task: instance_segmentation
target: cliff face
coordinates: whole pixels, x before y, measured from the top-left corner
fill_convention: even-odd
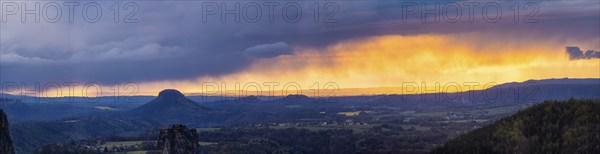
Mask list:
[[[162,149],[162,154],[188,154],[197,153],[198,145],[198,135],[195,129],[189,129],[184,125],[173,125],[172,128],[161,129],[158,142],[158,147]]]
[[[13,148],[11,139],[9,134],[9,130],[7,117],[3,110],[1,108],[0,111],[0,154],[14,154],[14,150]]]

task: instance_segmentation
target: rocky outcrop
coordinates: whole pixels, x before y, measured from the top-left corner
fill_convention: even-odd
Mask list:
[[[172,128],[161,129],[159,136],[159,139],[157,143],[159,148],[161,149],[163,154],[190,154],[197,153],[198,147],[198,135],[195,129],[190,129],[183,125],[179,124],[177,125],[173,125]]]
[[[0,109],[0,154],[14,154],[14,150],[13,148],[11,139],[9,133],[8,119],[6,115],[2,109]]]

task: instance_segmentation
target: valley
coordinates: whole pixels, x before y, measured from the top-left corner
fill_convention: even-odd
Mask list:
[[[75,113],[63,112],[64,108],[44,108],[46,113],[60,112],[55,118],[34,121],[16,118],[11,126],[11,134],[14,139],[15,148],[18,153],[28,153],[51,148],[68,149],[85,145],[90,150],[98,152],[109,151],[139,151],[153,147],[148,141],[156,140],[156,129],[176,124],[184,124],[197,129],[200,135],[201,149],[209,153],[230,148],[244,148],[252,138],[272,139],[277,138],[264,132],[284,134],[292,133],[311,134],[332,134],[327,136],[319,135],[304,140],[309,140],[334,137],[341,133],[345,134],[346,141],[334,141],[353,143],[339,146],[355,145],[364,140],[362,152],[386,151],[427,152],[460,135],[493,123],[498,120],[527,108],[537,103],[529,98],[515,101],[512,94],[497,99],[502,101],[484,101],[483,91],[473,92],[473,100],[438,102],[419,102],[425,98],[434,98],[436,94],[403,95],[345,96],[335,98],[336,102],[320,102],[316,99],[300,95],[293,95],[278,98],[273,101],[265,101],[255,96],[201,103],[188,98],[176,90],[164,90],[155,98],[146,103],[117,104],[105,103],[86,104],[80,103],[64,104],[68,107],[83,113]],[[597,79],[580,79],[584,84],[578,83],[571,88],[574,95],[551,95],[559,89],[568,89],[572,86],[568,84],[555,85],[548,81],[538,81],[539,88],[538,98],[548,97],[568,100],[572,96],[597,99],[600,88],[596,83]],[[20,117],[10,110],[34,110],[51,104],[42,104],[24,103],[17,100],[4,99],[4,107],[10,117]],[[300,151],[306,153],[316,152],[320,149],[308,149],[293,146],[285,140],[275,140],[278,144],[283,144],[293,151]],[[231,134],[247,134],[248,139],[227,136]],[[291,135],[290,138],[311,137]],[[328,140],[324,147],[333,146]],[[307,146],[308,143],[293,143]],[[379,144],[384,147],[370,147]]]

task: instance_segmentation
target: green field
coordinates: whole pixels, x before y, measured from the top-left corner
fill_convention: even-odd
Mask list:
[[[96,106],[94,107],[95,109],[104,110],[117,111],[118,109],[113,108],[105,106]]]
[[[145,142],[156,142],[154,141],[118,141],[114,142],[107,142],[104,144],[100,146],[104,147],[111,148],[113,147],[122,146],[130,146],[138,144],[141,144]]]
[[[445,115],[449,112],[417,112],[419,113],[414,113],[410,115],[417,117],[422,116],[435,117]]]
[[[426,131],[431,130],[431,127],[416,125],[400,125],[402,128],[406,130],[407,129],[411,129],[409,128],[414,127],[416,130],[421,131]]]
[[[504,114],[512,113],[518,111],[521,107],[521,105],[511,105],[507,106],[504,106],[496,107],[481,109],[470,110],[460,111],[454,111],[434,112],[416,112],[412,110],[405,111],[398,113],[401,115],[405,116],[420,117],[424,116],[429,117],[434,117],[446,115],[449,112],[461,112],[474,113],[478,111],[484,110],[488,112],[487,114],[491,115]]]
[[[318,131],[336,129],[352,129],[355,133],[362,132],[363,132],[377,125],[320,125],[322,126],[316,125],[318,126],[271,126],[268,128],[275,129],[283,129],[290,128],[307,129],[311,131]]]
[[[508,113],[517,112],[521,107],[521,105],[513,105],[509,106],[506,106],[491,108],[485,110],[489,112],[487,113],[493,115],[498,114],[504,114]]]
[[[353,116],[357,116],[362,112],[360,111],[357,111],[353,112],[340,112],[336,114],[347,116],[349,117]]]
[[[483,123],[488,121],[488,119],[473,119],[469,120],[451,120],[441,121],[439,122],[446,123],[459,123],[472,122]]]

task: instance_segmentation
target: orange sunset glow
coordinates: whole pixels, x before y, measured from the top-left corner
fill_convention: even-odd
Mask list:
[[[314,89],[317,82],[322,90],[326,83],[335,83],[338,87],[337,95],[376,94],[399,94],[408,92],[400,90],[403,84],[415,83],[432,88],[438,92],[449,92],[488,88],[492,85],[508,82],[550,78],[600,78],[600,59],[569,60],[564,53],[564,47],[568,46],[570,42],[549,39],[537,41],[532,45],[528,42],[509,41],[503,42],[490,42],[483,39],[491,35],[471,34],[462,34],[460,35],[426,35],[408,36],[394,35],[374,37],[341,42],[322,49],[306,48],[296,48],[294,54],[265,59],[261,59],[254,62],[245,70],[222,76],[205,76],[192,81],[176,81],[139,83],[139,94],[153,95],[162,89],[177,87],[184,93],[213,93],[215,89],[203,89],[203,84],[217,83],[221,91],[242,95],[269,95],[268,88],[265,83],[279,83],[272,89],[275,95],[283,95],[296,92],[280,92],[284,85],[288,83],[296,83],[303,89],[303,93],[313,93],[308,89]],[[586,48],[595,48],[594,40],[587,41],[577,41],[577,45]],[[463,87],[459,90],[455,88],[447,90],[440,88],[449,83],[457,83]],[[255,84],[261,85],[260,89],[253,87],[246,87]],[[59,94],[58,92],[49,91],[46,95]],[[464,84],[476,84],[471,89]],[[246,86],[245,90],[250,92],[238,92]],[[91,89],[87,95],[96,93]],[[75,95],[84,95],[76,91]],[[407,91],[411,93],[418,93],[418,91]],[[259,94],[255,91],[264,91]]]

